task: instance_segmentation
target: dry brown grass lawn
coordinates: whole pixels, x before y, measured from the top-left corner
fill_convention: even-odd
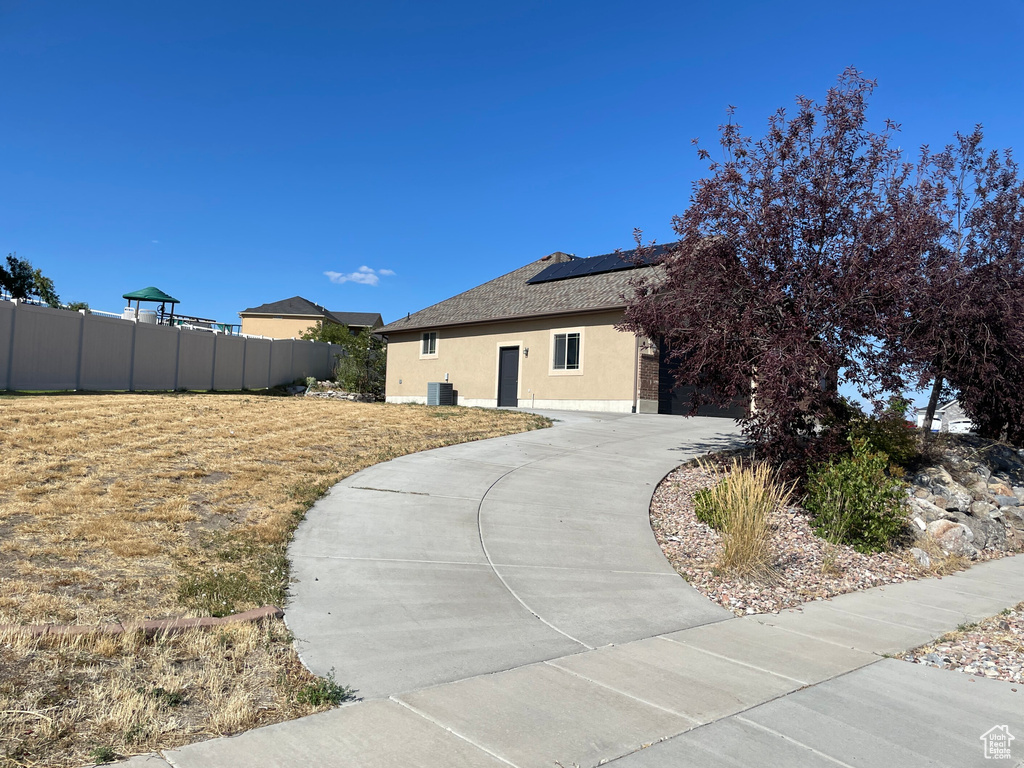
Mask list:
[[[222,615],[281,600],[287,583],[286,545],[296,524],[310,504],[339,479],[368,466],[409,452],[545,426],[546,421],[526,413],[368,404],[310,398],[279,398],[252,394],[215,395],[0,396],[0,623],[104,623],[187,615]],[[287,718],[312,710],[295,702],[296,692],[312,680],[298,664],[279,621],[265,627],[147,641],[84,640],[52,646],[13,637],[0,638],[0,754],[9,765],[71,765],[85,761],[93,748],[106,745],[126,754]],[[153,689],[186,691],[180,704],[170,708],[150,695]],[[248,673],[228,672],[240,663]],[[123,692],[141,690],[135,701]]]

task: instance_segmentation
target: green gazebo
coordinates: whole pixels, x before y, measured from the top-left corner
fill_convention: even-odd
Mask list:
[[[151,302],[160,304],[159,315],[159,320],[160,324],[167,324],[173,325],[174,309],[175,304],[180,303],[178,299],[172,297],[155,287],[151,286],[129,293],[123,294],[123,298],[128,300],[130,309],[132,300],[136,301],[135,315],[137,319],[139,312],[139,308],[142,301]],[[171,305],[169,319],[166,311],[166,307],[167,303]],[[168,318],[166,323],[164,318]]]

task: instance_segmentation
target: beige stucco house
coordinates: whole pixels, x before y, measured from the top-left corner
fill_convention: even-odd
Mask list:
[[[393,403],[426,403],[429,382],[450,382],[461,406],[515,407],[616,412],[682,413],[688,410],[688,388],[673,389],[665,362],[655,343],[615,328],[622,321],[632,279],[659,267],[635,265],[625,253],[581,259],[558,251],[482,285],[384,326],[379,332],[388,339],[386,400]],[[708,415],[736,415],[709,409]]]
[[[382,318],[379,313],[369,313],[330,311],[300,296],[265,304],[247,309],[239,313],[241,320],[241,333],[251,335],[272,338],[298,338],[306,331],[316,326],[318,322],[331,323],[348,326],[353,332],[358,332],[365,328],[375,330],[383,326]]]

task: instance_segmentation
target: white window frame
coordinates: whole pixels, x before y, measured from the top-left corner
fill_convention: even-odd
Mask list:
[[[584,340],[585,336],[583,327],[552,329],[550,334],[548,356],[549,375],[557,376],[574,375],[582,375],[584,370]],[[556,337],[562,335],[568,336],[570,334],[578,334],[579,339],[578,360],[578,367],[574,368],[555,368],[555,362]]]
[[[424,332],[420,334],[419,342],[419,355],[420,359],[436,359],[438,356],[438,334],[435,330],[434,332]],[[432,337],[433,345],[433,352],[425,352],[424,349],[429,337]]]

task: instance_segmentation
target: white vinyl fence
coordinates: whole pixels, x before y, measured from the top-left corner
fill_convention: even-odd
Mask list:
[[[318,342],[252,338],[169,327],[0,300],[0,390],[103,390],[126,391],[165,390],[224,390],[263,389],[312,376],[322,380],[331,376],[341,346]]]

